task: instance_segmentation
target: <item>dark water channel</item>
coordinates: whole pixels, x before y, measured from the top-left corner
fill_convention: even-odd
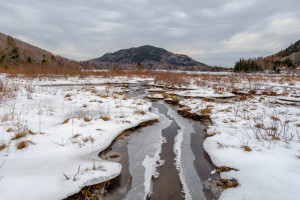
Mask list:
[[[174,163],[174,159],[176,156],[173,149],[175,142],[175,138],[177,134],[179,128],[174,119],[171,118],[167,115],[168,109],[165,105],[156,103],[152,106],[158,108],[159,112],[167,116],[172,122],[170,126],[162,130],[162,134],[165,139],[165,143],[163,143],[162,148],[160,155],[160,160],[164,160],[164,164],[158,169],[159,177],[153,180],[153,193],[149,199],[153,200],[158,199],[172,200],[183,199],[182,186],[179,179],[178,172],[176,168]]]
[[[168,104],[154,102],[152,107],[158,109],[159,113],[165,115],[172,123],[166,128],[162,130],[162,135],[165,139],[165,141],[162,145],[161,149],[160,158],[165,163],[157,169],[159,176],[156,178],[152,178],[152,195],[146,199],[153,200],[163,199],[176,200],[185,199],[181,182],[179,177],[179,173],[175,165],[175,158],[176,156],[173,149],[174,148],[175,138],[180,128],[174,119],[168,115],[168,109],[172,109],[176,110],[176,106],[166,105]],[[206,200],[218,199],[221,189],[215,186],[214,182],[209,180],[216,180],[220,176],[216,173],[211,175],[211,173],[215,168],[208,155],[203,148],[204,134],[205,129],[208,122],[200,122],[187,119],[189,123],[193,124],[194,132],[189,134],[191,134],[190,147],[194,155],[195,159],[190,161],[190,164],[193,165],[202,184],[199,188],[203,191],[204,196],[198,197],[192,196],[192,199],[208,199]],[[120,175],[116,178],[112,180],[106,189],[104,199],[126,199],[126,193],[132,188],[131,179],[135,178],[135,174],[130,174],[129,169],[129,158],[127,146],[128,142],[136,135],[143,131],[143,127],[131,133],[129,136],[124,136],[122,140],[117,140],[104,152],[105,156],[101,156],[101,158],[121,163],[123,167]],[[146,82],[142,82],[137,84],[131,84],[129,87],[130,92],[127,94],[132,98],[139,97],[145,94]],[[116,155],[114,154],[121,156],[117,158],[109,158],[110,155]],[[151,126],[156,126],[155,124]]]

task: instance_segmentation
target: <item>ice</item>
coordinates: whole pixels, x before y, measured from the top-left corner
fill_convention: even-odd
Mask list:
[[[183,190],[185,194],[185,199],[189,200],[192,199],[206,199],[204,194],[202,190],[203,189],[203,185],[201,181],[193,164],[193,162],[195,159],[194,153],[192,152],[191,145],[191,134],[195,133],[192,123],[188,120],[180,116],[171,108],[170,108],[168,113],[176,122],[180,128],[179,132],[175,139],[174,151],[176,155],[176,165],[179,172],[180,179],[183,186]]]
[[[156,167],[161,163],[159,155],[161,151],[161,147],[163,142],[162,130],[170,126],[171,122],[165,115],[159,113],[157,107],[152,111],[159,116],[159,123],[142,129],[141,133],[137,134],[129,140],[128,144],[129,166],[129,170],[132,176],[132,188],[126,196],[126,199],[135,200],[146,199],[147,195],[151,193],[151,179],[156,173]]]

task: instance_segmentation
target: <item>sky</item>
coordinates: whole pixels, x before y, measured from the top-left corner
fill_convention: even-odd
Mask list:
[[[149,45],[164,48],[174,53],[185,54],[196,60],[213,66],[232,67],[239,58],[250,58],[274,54],[300,39],[300,0],[294,0],[172,0],[10,0],[0,0],[0,32],[7,34],[51,52],[75,60],[84,60],[99,57],[108,52],[114,52],[120,49]]]

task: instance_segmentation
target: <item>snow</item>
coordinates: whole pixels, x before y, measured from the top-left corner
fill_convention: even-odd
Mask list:
[[[163,95],[161,94],[155,93],[151,93],[147,95],[148,98],[153,99],[164,99]]]
[[[177,91],[167,92],[170,93],[175,94],[179,96],[190,97],[208,98],[227,98],[237,96],[232,93],[228,92],[222,92],[216,93],[214,90],[210,89],[196,89],[198,90],[193,90]]]
[[[221,172],[221,177],[228,179],[236,179],[238,182],[238,187],[225,190],[220,196],[220,200],[246,199],[253,199],[257,200],[262,199],[298,199],[300,194],[297,188],[297,182],[300,178],[300,162],[299,157],[300,147],[299,120],[300,110],[299,106],[276,104],[277,98],[295,99],[290,97],[254,96],[244,101],[227,100],[223,103],[217,102],[206,102],[199,99],[186,99],[179,102],[193,110],[190,112],[200,113],[201,109],[209,107],[213,110],[210,116],[213,125],[208,126],[207,133],[215,135],[206,139],[203,146],[216,166],[227,166],[239,170],[237,171]],[[247,146],[252,150],[249,152],[244,150],[242,146]],[[272,136],[269,134],[274,134],[277,136]]]
[[[146,79],[124,77],[102,78],[92,76],[87,78],[71,77],[58,77],[34,79],[11,77],[1,73],[0,77],[7,87],[0,94],[0,146],[5,146],[0,152],[0,199],[62,199],[79,191],[83,187],[108,180],[119,175],[121,168],[121,164],[102,160],[96,155],[104,149],[123,131],[145,121],[158,118],[161,122],[153,126],[144,128],[142,133],[130,139],[128,146],[130,172],[134,177],[132,181],[132,188],[127,195],[127,199],[144,199],[151,191],[152,184],[151,178],[159,175],[155,169],[164,162],[158,157],[164,140],[160,132],[170,125],[170,120],[155,109],[150,113],[151,102],[138,98],[130,99],[125,95],[128,91],[127,84],[138,83]],[[211,124],[207,128],[207,133],[212,136],[205,139],[204,146],[212,161],[217,167],[226,166],[236,169],[228,172],[221,172],[221,178],[236,179],[239,185],[235,188],[226,189],[220,196],[221,200],[299,199],[300,194],[298,183],[300,176],[300,109],[299,104],[300,90],[300,82],[298,77],[262,76],[239,74],[233,76],[231,73],[217,77],[213,75],[212,79],[191,78],[189,85],[185,85],[186,90],[175,84],[173,88],[179,89],[168,92],[182,97],[180,104],[189,108],[192,112],[200,114],[202,109],[211,108]],[[192,124],[187,120],[177,115],[174,110],[169,109],[168,115],[174,119],[180,128],[175,140],[174,151],[177,155],[175,160],[186,199],[203,196],[201,182],[190,161],[195,159],[190,147],[191,135],[194,131]],[[210,102],[200,99],[186,99],[183,97],[218,98],[234,97],[231,99]],[[233,89],[245,94],[255,90],[257,95],[248,95],[244,100],[232,94]],[[28,147],[17,150],[17,145],[22,141],[28,141]],[[17,133],[24,133],[26,137],[14,139]],[[151,92],[160,92],[166,89],[150,89]],[[156,98],[161,98],[162,94],[149,94]],[[124,86],[109,85],[105,83],[118,83]],[[57,85],[54,87],[48,87],[44,85]],[[252,151],[245,151],[248,147]],[[154,81],[153,77],[147,80]]]
[[[158,118],[155,114],[149,112],[150,103],[140,99],[129,99],[123,95],[116,94],[121,90],[108,86],[81,86],[55,87],[39,87],[38,85],[45,84],[45,80],[28,80],[20,78],[8,79],[3,78],[10,85],[18,85],[18,89],[14,92],[15,98],[3,99],[0,109],[2,122],[0,126],[1,142],[8,146],[1,151],[0,161],[3,165],[0,170],[0,199],[62,199],[80,191],[82,187],[106,181],[115,177],[120,173],[121,164],[101,160],[97,155],[108,146],[122,132],[127,129],[138,125],[139,123]],[[49,81],[59,84],[64,83],[68,85],[79,82],[92,82],[96,79],[80,80],[70,78],[66,80]],[[28,141],[28,147],[21,149],[17,149],[16,145],[22,141]],[[12,139],[19,132],[26,132],[26,136],[19,139]],[[29,134],[29,129],[35,134]],[[32,92],[28,89],[30,85]],[[70,178],[68,181],[65,175]]]

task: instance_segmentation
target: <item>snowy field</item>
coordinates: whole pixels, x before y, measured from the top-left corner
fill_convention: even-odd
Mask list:
[[[207,138],[204,143],[204,148],[210,156],[214,164],[218,167],[224,166],[233,168],[233,170],[221,172],[221,177],[225,179],[235,179],[238,183],[238,187],[226,189],[219,198],[223,200],[242,199],[248,200],[269,199],[284,199],[295,200],[299,198],[300,194],[298,187],[298,181],[300,178],[300,101],[299,78],[295,80],[280,77],[270,80],[248,80],[237,77],[237,82],[230,83],[228,80],[219,80],[219,86],[211,82],[208,82],[198,90],[184,91],[176,92],[180,95],[188,92],[192,96],[196,97],[199,92],[204,99],[195,99],[197,98],[184,99],[179,102],[187,112],[200,114],[209,115],[212,122],[207,131]],[[248,95],[240,95],[230,99],[210,99],[213,97],[227,97],[228,93],[233,91]],[[215,90],[215,94],[211,95],[211,90]]]
[[[102,160],[98,157],[98,153],[108,147],[115,137],[128,128],[134,127],[143,122],[158,118],[155,114],[149,112],[150,103],[142,99],[131,99],[126,96],[127,87],[117,87],[108,85],[90,86],[86,85],[45,87],[40,85],[57,84],[81,84],[110,82],[114,83],[118,82],[122,83],[135,82],[135,80],[117,79],[119,80],[92,78],[81,80],[75,78],[65,79],[37,80],[18,78],[8,78],[2,74],[1,79],[0,120],[0,166],[0,199],[61,199],[78,192],[82,187],[106,181],[118,175],[121,169],[121,164]]]
[[[120,164],[103,160],[98,157],[98,153],[107,148],[116,137],[125,130],[148,120],[161,119],[160,130],[170,123],[155,110],[151,111],[151,103],[147,99],[131,98],[127,96],[128,84],[146,80],[146,78],[130,78],[118,77],[112,78],[90,77],[80,79],[76,77],[64,78],[20,78],[1,74],[0,79],[0,199],[62,199],[80,191],[82,187],[106,181],[119,175],[121,168]],[[151,99],[167,99],[180,104],[182,110],[211,118],[211,123],[207,128],[204,147],[216,167],[228,167],[220,173],[224,180],[236,180],[239,186],[225,189],[219,198],[223,200],[247,200],[284,199],[295,200],[299,198],[298,180],[300,180],[300,78],[296,76],[233,75],[226,74],[204,74],[187,76],[173,75],[165,78],[147,78],[150,82],[147,97]],[[187,131],[191,128],[176,116],[176,112],[169,111],[181,128],[177,136],[174,148],[177,158],[176,164],[181,180],[187,179],[180,165],[181,153],[181,144]],[[129,169],[145,172],[145,179],[150,180],[154,169],[141,166],[147,164],[147,160],[141,165]],[[200,191],[183,188],[185,193],[196,193]],[[158,160],[159,148],[155,154],[155,159],[152,163]],[[145,193],[150,193],[149,185],[147,185]],[[154,133],[149,139],[156,141]],[[139,185],[133,182],[133,186],[138,189]],[[137,150],[131,149],[129,143],[129,153]],[[152,127],[144,133],[152,132]],[[157,143],[158,149],[161,143]]]

